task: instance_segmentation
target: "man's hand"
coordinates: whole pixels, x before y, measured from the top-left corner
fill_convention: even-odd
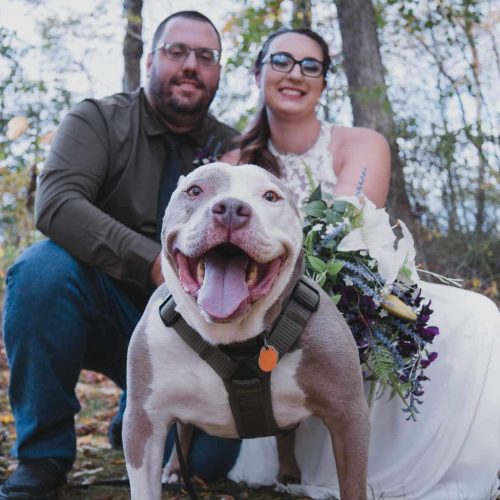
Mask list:
[[[164,279],[161,268],[161,257],[159,254],[154,261],[151,266],[150,273],[150,278],[151,282],[158,286],[164,282]]]

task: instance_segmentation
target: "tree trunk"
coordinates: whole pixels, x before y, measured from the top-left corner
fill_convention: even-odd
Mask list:
[[[406,189],[402,162],[400,157],[393,112],[388,97],[378,39],[374,7],[370,0],[336,0],[342,43],[344,66],[348,82],[350,98],[353,112],[354,125],[370,128],[376,130],[385,136],[390,143],[391,155],[391,187],[387,206],[389,211],[393,216],[404,219],[416,234],[416,221],[411,209]]]
[[[465,33],[472,59],[470,63],[471,74],[475,89],[471,93],[475,96],[476,130],[476,137],[470,137],[471,142],[477,149],[479,163],[478,168],[478,177],[476,193],[476,224],[475,231],[477,236],[481,236],[485,228],[486,199],[485,184],[487,172],[489,167],[485,152],[483,125],[482,117],[483,99],[483,92],[481,86],[481,81],[479,72],[481,67],[480,63],[478,50],[474,36],[474,25],[471,19],[470,4],[465,1],[464,16],[464,24],[463,28]]]
[[[143,52],[142,29],[142,12],[143,0],[124,0],[124,8],[127,21],[126,34],[125,34],[123,50],[124,60],[123,91],[132,91],[138,88],[140,85],[141,76],[140,63]]]
[[[311,6],[311,0],[293,0],[293,4],[292,19],[291,23],[292,27],[297,29],[306,28],[311,28],[312,17]]]

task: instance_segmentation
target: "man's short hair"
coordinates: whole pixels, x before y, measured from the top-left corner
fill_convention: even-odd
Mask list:
[[[170,15],[161,22],[158,26],[155,32],[153,37],[152,50],[156,48],[159,43],[164,29],[166,24],[171,20],[178,17],[188,19],[195,20],[200,22],[204,22],[210,24],[216,33],[219,45],[219,48],[222,48],[221,42],[221,38],[219,32],[211,20],[200,12],[191,10],[187,10],[185,11],[180,11]]]

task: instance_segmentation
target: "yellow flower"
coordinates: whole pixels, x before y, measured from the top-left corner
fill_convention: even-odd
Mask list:
[[[417,316],[413,309],[407,305],[397,297],[392,294],[385,294],[383,298],[381,305],[382,308],[386,310],[393,315],[402,319],[411,321],[415,321],[417,318]]]

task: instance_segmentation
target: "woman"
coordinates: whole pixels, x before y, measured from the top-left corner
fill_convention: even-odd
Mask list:
[[[434,312],[432,322],[440,327],[440,333],[433,345],[440,358],[426,371],[432,380],[426,382],[424,401],[416,423],[406,420],[398,397],[390,400],[388,394],[374,401],[371,407],[371,430],[368,493],[375,498],[448,499],[492,499],[498,486],[497,474],[500,463],[500,318],[496,305],[481,295],[451,287],[421,283],[424,297],[432,300]],[[256,163],[274,172],[284,179],[293,190],[300,204],[310,193],[309,175],[326,190],[338,195],[352,195],[365,168],[364,195],[381,207],[385,203],[389,185],[390,153],[386,141],[377,133],[366,129],[337,127],[320,121],[314,111],[325,85],[325,78],[329,65],[328,46],[320,36],[308,30],[279,30],[265,42],[255,65],[256,82],[261,90],[263,106],[252,127],[242,138],[239,150],[230,153],[221,160],[233,163]],[[291,485],[289,490],[316,498],[325,498],[338,494],[338,485],[330,440],[326,430],[318,420],[311,418],[296,430],[296,453],[301,472],[302,485]],[[274,437],[244,441],[237,463],[229,476],[236,481],[244,480],[251,484],[273,484],[277,474],[277,455]]]

